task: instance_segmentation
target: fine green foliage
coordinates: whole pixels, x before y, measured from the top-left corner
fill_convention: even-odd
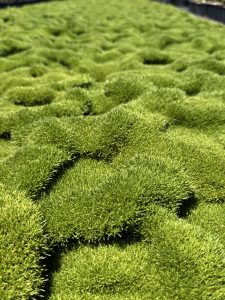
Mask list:
[[[224,148],[219,145],[202,133],[180,127],[179,127],[171,133],[170,140],[172,139],[172,143],[176,145],[176,151],[173,147],[167,149],[169,155],[183,161],[182,165],[189,169],[188,173],[192,182],[196,196],[201,201],[215,203],[215,202],[219,203],[224,202],[225,196],[224,192],[225,182],[225,178],[224,169],[225,165],[224,156]]]
[[[123,221],[121,214],[123,205],[118,203],[116,207],[114,202],[110,202],[107,198],[106,189],[104,189],[104,183],[108,181],[112,172],[112,171],[109,165],[103,162],[89,159],[79,161],[75,166],[65,174],[63,178],[53,190],[50,195],[41,200],[40,204],[40,208],[47,222],[48,231],[54,242],[63,242],[72,236],[79,238],[84,238],[92,241],[101,238],[106,234],[113,234],[113,230],[117,232],[116,224],[119,227],[115,221],[119,218]],[[129,211],[124,210],[124,215],[129,214]],[[110,220],[108,214],[108,213],[112,210]],[[119,205],[122,208],[118,211]],[[100,198],[102,202],[98,202]],[[113,210],[113,204],[115,208]]]
[[[102,161],[86,160],[81,160],[69,171],[52,191],[49,196],[41,200],[40,208],[47,221],[48,231],[54,242],[64,242],[72,236],[90,241],[96,241],[119,235],[123,231],[132,231],[140,221],[146,204],[151,203],[158,203],[175,211],[179,211],[179,207],[184,203],[192,202],[193,194],[187,183],[169,161],[161,161],[157,158],[149,157],[145,155],[138,155],[126,161],[127,166],[120,164],[117,169]]]
[[[2,57],[6,57],[20,52],[25,50],[30,47],[29,46],[28,44],[22,41],[14,39],[15,38],[4,38],[6,39],[1,39],[0,56]]]
[[[202,203],[189,215],[188,220],[191,224],[197,225],[202,227],[205,231],[212,233],[224,246],[225,244],[225,234],[224,229],[225,225],[224,223],[225,217],[224,219],[225,209],[224,204],[208,204]]]
[[[224,288],[221,284],[224,279],[224,249],[217,239],[196,225],[191,225],[187,222],[179,219],[167,210],[155,205],[150,205],[144,220],[142,233],[146,243],[136,243],[128,246],[108,245],[101,245],[97,247],[83,246],[76,248],[71,251],[63,253],[60,261],[61,267],[59,271],[54,273],[51,300],[63,298],[68,299],[100,299],[177,299],[222,299],[224,292]]]
[[[0,297],[2,300],[17,299],[30,299],[40,294],[43,287],[43,269],[42,262],[47,249],[47,240],[43,230],[43,220],[36,206],[32,204],[31,200],[25,197],[24,193],[14,192],[10,193],[0,184],[0,254],[1,258],[0,271]]]
[[[97,158],[103,158],[107,160],[111,160],[127,142],[128,138],[128,134],[137,119],[131,114],[125,110],[121,109],[116,109],[106,114],[95,117],[84,117],[82,116],[74,118],[47,118],[40,122],[34,124],[30,133],[25,139],[28,144],[37,145],[45,145],[49,143],[54,145],[66,151],[72,155],[91,156]]]
[[[0,184],[6,187],[0,193],[6,201],[0,221],[8,230],[2,239],[2,251],[6,251],[8,276],[6,280],[11,287],[0,291],[8,294],[0,295],[5,300],[30,300],[42,297],[57,300],[87,299],[102,300],[130,300],[145,299],[167,300],[182,299],[221,300],[225,299],[224,282],[224,238],[223,227],[225,195],[225,46],[224,38],[225,30],[223,25],[197,18],[171,6],[147,0],[108,0],[66,0],[62,1],[48,1],[18,8],[2,9],[0,15]],[[50,257],[42,261],[42,250],[46,237],[51,248]],[[19,255],[10,254],[12,249],[7,250],[12,243]],[[15,258],[24,262],[23,266],[14,262]]]
[[[135,77],[133,78],[125,78],[121,77],[123,78],[117,78],[111,81],[105,83],[104,88],[104,92],[106,97],[111,99],[115,104],[123,103],[134,99],[144,92],[144,87],[141,83],[135,82]]]
[[[147,272],[147,267],[148,249],[145,245],[140,243],[123,247],[122,248],[116,245],[110,245],[95,247],[82,246],[68,253],[64,253],[61,259],[61,269],[59,273],[54,274],[53,288],[52,293],[51,300],[62,299],[82,299],[82,294],[87,299],[138,299],[136,297],[141,294],[145,280],[145,276]]]
[[[9,143],[7,139],[5,140],[0,140],[0,161],[3,162],[5,160],[16,151],[17,148],[15,144],[11,143]]]
[[[11,102],[17,105],[30,106],[42,105],[51,103],[53,101],[54,97],[54,93],[50,89],[46,89],[46,87],[39,87],[35,88],[27,87],[18,87],[12,89],[7,92],[6,99]]]
[[[155,284],[151,286],[153,299],[222,299],[225,292],[224,287],[222,283],[225,275],[224,270],[224,248],[220,242],[208,232],[197,226],[192,225],[183,220],[180,220],[175,216],[162,208],[151,206],[143,224],[143,231],[144,237],[149,244],[149,264],[150,280]]]
[[[67,162],[70,158],[69,156],[58,149],[52,146],[34,147],[24,147],[19,149],[11,156],[1,164],[0,169],[0,182],[4,183],[8,188],[10,190],[20,190],[25,191],[28,196],[34,197],[38,196],[48,185],[54,179],[54,175],[57,169],[63,166],[63,163]]]

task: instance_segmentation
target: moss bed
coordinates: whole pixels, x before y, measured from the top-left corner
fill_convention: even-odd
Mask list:
[[[0,11],[0,255],[0,300],[13,300],[47,299],[52,300],[137,300],[225,300],[225,53],[225,26],[197,18],[173,7],[145,0],[85,0],[65,0],[39,4],[20,8],[11,8]]]

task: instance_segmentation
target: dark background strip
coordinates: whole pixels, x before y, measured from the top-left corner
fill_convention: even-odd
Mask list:
[[[32,4],[40,2],[48,2],[45,0],[0,0],[0,8],[4,8],[12,6],[21,6],[27,4]]]
[[[167,3],[180,7],[184,8],[194,14],[211,19],[215,20],[216,21],[221,22],[225,24],[225,7],[217,5],[206,3],[200,3],[194,2],[190,0],[161,0],[161,2],[166,3]]]

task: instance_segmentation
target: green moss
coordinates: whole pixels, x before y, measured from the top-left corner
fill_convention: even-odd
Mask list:
[[[34,111],[29,108],[25,108],[18,110],[12,109],[1,117],[0,129],[1,135],[8,134],[10,135],[12,139],[18,142],[25,136],[26,136],[26,132],[30,133],[30,127],[33,122],[38,120],[42,118],[43,117],[38,111]]]
[[[106,192],[105,185],[112,175],[113,171],[110,166],[106,163],[89,159],[79,161],[73,168],[68,171],[51,193],[51,194],[40,201],[40,208],[47,222],[48,233],[54,242],[64,242],[71,237],[82,238],[91,241],[104,238],[105,234],[109,234],[117,230],[113,228],[117,225],[114,219],[113,212],[110,213],[110,205],[113,206],[107,199],[107,194],[104,195],[103,191]],[[106,216],[109,211],[111,221]],[[119,217],[119,211],[116,215]],[[101,197],[101,202],[98,201]]]
[[[196,127],[205,129],[210,126],[221,125],[225,123],[225,118],[224,113],[225,105],[223,101],[216,100],[212,99],[211,101],[207,100],[203,97],[197,97],[194,99],[189,100],[181,101],[174,103],[167,107],[167,114],[176,124],[188,127]]]
[[[72,50],[68,49],[62,49],[58,50],[54,49],[44,49],[44,51],[41,51],[40,55],[42,55],[47,59],[49,63],[56,63],[64,68],[69,69],[71,69],[76,65],[77,61],[77,57],[76,59],[75,54]]]
[[[128,0],[93,1],[66,0],[1,10],[0,15],[1,45],[0,50],[0,180],[10,191],[21,190],[35,200],[46,221],[46,230],[58,253],[73,239],[95,242],[146,236],[146,245],[132,245],[128,249],[103,246],[94,250],[88,246],[79,252],[72,251],[74,269],[66,269],[65,274],[54,281],[54,299],[99,299],[103,300],[144,299],[223,299],[223,276],[221,260],[223,256],[223,235],[222,231],[223,205],[225,199],[224,120],[224,26],[196,18],[171,6],[145,0],[138,0],[133,3]],[[148,252],[142,279],[135,281],[120,270],[120,263],[114,270],[112,261],[107,271],[103,270],[100,260],[106,265],[111,256],[123,257],[123,253],[135,260],[130,272],[134,275],[136,263],[142,265],[143,261],[135,258],[132,253],[140,246],[140,254]],[[95,269],[91,262],[89,270],[81,261],[81,271],[73,284],[68,279],[78,267],[77,257],[88,257],[88,252],[95,257],[100,276],[84,277]],[[151,216],[148,222],[142,221],[148,213],[149,206],[154,204],[167,209],[155,222]],[[16,294],[15,299],[32,299],[34,296],[28,293],[23,298]],[[187,221],[180,221],[176,216],[187,217]],[[153,233],[149,228],[151,222],[155,223]],[[16,280],[11,285],[13,289],[19,285]],[[40,293],[34,286],[35,299]],[[59,264],[58,275],[64,266]],[[22,265],[18,272],[25,273]],[[21,282],[28,280],[21,276]],[[127,267],[128,262],[121,259]],[[142,223],[146,230],[142,231]]]
[[[185,98],[185,95],[183,91],[179,89],[171,88],[159,88],[157,89],[155,88],[149,91],[141,97],[140,97],[139,101],[144,108],[147,109],[151,111],[156,111],[167,114],[167,109],[174,103],[180,102],[183,103]]]
[[[0,89],[2,94],[8,90],[12,89],[10,88],[23,87],[30,87],[35,82],[28,76],[30,76],[28,68],[24,67],[19,67],[10,72],[5,72],[5,71],[1,73],[1,78]]]
[[[29,46],[28,44],[21,41],[11,38],[9,39],[2,39],[1,41],[0,56],[4,57],[15,54],[19,52],[23,51],[29,48]]]
[[[134,99],[144,92],[145,87],[140,83],[135,80],[135,76],[133,79],[130,75],[130,79],[129,77],[125,78],[124,77],[118,78],[113,79],[115,80],[110,81],[106,81],[106,82],[104,86],[104,92],[106,97],[111,99],[115,105],[120,103],[124,103],[126,102]]]
[[[63,75],[62,78],[56,81],[55,80],[52,82],[52,86],[55,90],[62,91],[66,90],[64,91],[72,92],[73,89],[77,90],[77,88],[80,88],[87,89],[91,87],[93,83],[93,79],[89,76],[87,75],[73,74],[72,76],[66,75],[68,76],[64,76],[67,74],[61,74]]]
[[[193,182],[194,190],[198,199],[205,202],[224,202],[225,197],[224,190],[225,185],[224,176],[224,149],[220,145],[216,143],[205,134],[201,134],[197,131],[187,130],[183,128],[178,128],[171,133],[172,142],[171,147],[167,147],[167,153],[174,158],[179,159],[185,169],[187,170],[192,182]]]
[[[197,225],[201,227],[206,231],[209,232],[219,240],[219,242],[225,245],[225,239],[224,228],[225,226],[224,221],[224,217],[225,211],[224,204],[208,204],[204,203],[200,205],[189,215],[188,220],[191,224]]]
[[[164,65],[172,62],[172,60],[169,56],[169,55],[163,52],[152,49],[153,50],[149,50],[142,53],[141,54],[140,56],[142,61],[144,65]]]
[[[116,50],[109,50],[109,51],[96,55],[96,59],[95,57],[96,62],[101,63],[102,63],[115,60],[119,57],[120,53]]]
[[[214,59],[209,59],[201,61],[198,64],[200,68],[202,68],[216,73],[220,75],[225,75],[225,64]]]
[[[104,162],[100,162],[91,160],[82,160],[73,167],[65,176],[49,196],[41,201],[41,209],[47,221],[48,231],[54,242],[63,242],[72,237],[80,238],[91,241],[102,240],[109,237],[118,235],[123,231],[133,229],[137,230],[140,219],[145,210],[145,206],[149,203],[159,203],[159,205],[165,206],[179,213],[180,207],[183,203],[192,203],[194,195],[189,186],[186,178],[175,168],[173,163],[169,161],[164,161],[151,156],[143,155],[139,154],[131,158],[117,159],[112,166]]]
[[[33,129],[26,139],[28,143],[35,145],[53,144],[72,154],[86,155],[109,160],[117,154],[122,146],[126,144],[128,133],[135,121],[135,117],[130,114],[125,110],[115,109],[107,114],[99,116],[94,116],[86,117],[82,116],[73,118],[63,118],[59,120],[56,118],[49,118],[44,120],[39,123],[34,124]]]
[[[54,273],[53,287],[51,299],[58,299],[63,296],[67,299],[81,299],[83,294],[87,300],[91,297],[95,299],[132,299],[136,292],[142,290],[144,281],[144,275],[146,272],[146,262],[148,254],[147,248],[142,244],[135,244],[122,248],[115,245],[93,247],[88,247],[82,246],[77,249],[63,255],[61,262],[62,267],[59,273]]]
[[[185,175],[183,171],[179,169],[180,165],[175,162],[168,159],[158,157],[157,155],[144,153],[139,153],[132,156],[130,155],[119,156],[114,162],[118,170],[123,169],[127,172],[127,176],[126,185],[136,198],[143,205],[150,203],[158,203],[162,206],[165,206],[178,213],[181,205],[187,202],[191,203],[194,197],[194,194],[189,185],[188,179]]]
[[[59,299],[63,297],[67,299],[80,299],[84,297],[88,299],[166,299],[172,299],[176,298],[189,299],[190,296],[196,299],[208,298],[217,299],[223,296],[224,289],[220,282],[224,277],[224,262],[223,257],[224,249],[218,241],[199,227],[191,225],[182,220],[178,220],[176,216],[159,207],[150,205],[145,219],[142,232],[146,242],[120,247],[113,245],[93,247],[82,246],[69,252],[63,253],[61,261],[61,269],[53,275],[52,299]]]
[[[158,299],[188,299],[192,298],[197,299],[218,299],[224,296],[224,288],[221,284],[224,277],[224,249],[217,239],[212,236],[207,232],[196,226],[191,225],[183,220],[178,220],[175,216],[171,215],[165,210],[155,207],[151,207],[149,213],[143,226],[143,233],[149,245],[149,270],[150,276],[149,280],[154,283],[150,288],[152,297]]]
[[[10,136],[6,134],[5,136],[1,136],[0,145],[0,163],[7,159],[10,156],[17,150],[17,146],[11,142],[9,140]]]
[[[0,212],[1,216],[0,221],[0,254],[3,259],[0,268],[0,296],[2,300],[15,299],[26,299],[40,295],[43,285],[44,280],[43,275],[43,259],[47,249],[47,239],[44,234],[43,225],[43,220],[37,208],[23,193],[15,192],[10,193],[0,184]]]
[[[16,190],[14,189],[25,191],[28,196],[36,197],[48,187],[48,184],[54,180],[57,170],[59,172],[61,164],[62,165],[71,158],[68,155],[57,149],[51,146],[45,146],[41,147],[36,146],[32,147],[24,147],[19,149],[11,156],[0,165],[0,182],[4,183],[7,186],[9,190]]]
[[[14,88],[8,91],[6,95],[6,99],[11,102],[17,105],[30,106],[43,105],[51,103],[54,99],[55,96],[53,91],[44,85],[43,87],[35,87],[37,88],[31,87],[20,87]]]

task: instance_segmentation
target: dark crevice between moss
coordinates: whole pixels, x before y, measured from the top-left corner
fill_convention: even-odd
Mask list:
[[[181,66],[176,68],[176,72],[181,73],[187,70],[188,67],[186,66]]]
[[[78,160],[80,159],[80,155],[77,155],[75,156],[69,160],[61,164],[56,168],[53,171],[52,169],[52,174],[50,179],[44,184],[40,190],[38,190],[32,198],[35,201],[39,200],[43,195],[48,195],[51,191],[53,188],[69,169],[73,167]]]
[[[73,87],[78,87],[84,89],[90,89],[92,87],[92,83],[90,82],[86,82],[84,83],[78,84]]]
[[[62,65],[60,66],[62,66],[68,69],[71,69],[71,64],[64,60],[59,60],[58,63]]]
[[[37,300],[41,300],[45,299],[46,300],[50,298],[51,294],[51,288],[53,284],[53,277],[54,273],[58,271],[60,269],[61,263],[61,259],[64,252],[65,251],[63,247],[58,245],[52,247],[48,254],[43,261],[44,269],[42,273],[42,278],[44,279],[43,284],[41,288],[42,291],[36,299]]]
[[[20,53],[25,51],[29,49],[31,47],[25,47],[25,48],[23,47],[21,48],[15,45],[16,46],[12,46],[7,49],[6,49],[2,52],[0,56],[2,57],[6,57]]]
[[[185,92],[187,96],[195,96],[199,94],[200,93],[200,89],[194,89],[192,90],[191,88],[190,90],[186,90]]]
[[[180,218],[187,218],[188,216],[194,208],[195,209],[198,205],[198,201],[193,191],[191,194],[190,192],[189,198],[188,198],[181,202],[181,204],[178,209],[177,212],[177,216]]]
[[[161,127],[159,130],[159,131],[163,132],[167,132],[170,128],[171,124],[169,122],[165,122]]]
[[[169,61],[169,60],[165,58],[164,60],[164,58],[160,59],[156,59],[146,58],[143,60],[143,64],[146,65],[165,65],[171,63],[171,61]]]
[[[142,56],[142,63],[145,65],[165,65],[173,63],[173,61],[167,54],[163,53],[156,53],[152,52],[154,53],[147,53],[143,55]]]
[[[12,20],[11,19],[10,17],[4,17],[3,20],[4,23],[7,23]]]
[[[107,163],[111,164],[114,159],[120,152],[121,148],[124,145],[119,145],[115,143],[116,144],[111,145],[110,150],[110,152],[109,152],[106,150],[105,152],[99,149],[95,153],[89,152],[83,153],[81,156],[82,159],[93,159],[97,161],[104,161]]]
[[[18,101],[20,100],[16,101],[13,103],[17,106],[22,106],[26,108],[27,107],[43,106],[50,104],[51,102],[48,101],[44,102],[40,102],[37,100],[38,101],[34,101],[31,103],[27,103],[22,100],[23,101]]]
[[[141,241],[142,240],[142,236],[139,231],[138,229],[138,225],[130,225],[125,229],[120,232],[117,236],[113,237],[107,238],[104,243],[106,245],[113,245],[115,244],[121,247],[127,246]]]
[[[1,3],[0,4],[0,9],[4,9],[12,7],[21,7],[27,5],[38,4],[36,3],[46,2],[46,0],[20,0],[22,1],[16,0],[8,0],[10,1],[5,1]],[[59,0],[55,0],[57,1]]]
[[[78,30],[74,33],[78,36],[80,36],[85,34],[87,32],[83,30]]]
[[[40,75],[38,75],[35,73],[31,73],[31,75],[30,73],[31,77],[36,78],[40,77]]]
[[[84,116],[88,116],[92,113],[93,109],[93,105],[91,100],[88,100],[85,104],[85,108],[83,114]]]
[[[62,31],[60,30],[56,30],[50,33],[53,35],[51,36],[58,37],[62,34]]]
[[[223,45],[222,47],[219,45],[214,45],[212,46],[205,52],[211,55],[220,50],[223,50],[224,49]]]
[[[185,87],[184,85],[183,89],[187,96],[195,96],[201,92],[201,87],[202,89],[203,82],[199,82],[193,81],[194,82],[189,82]]]
[[[11,132],[7,131],[5,132],[0,133],[0,139],[6,140],[10,140],[11,138]]]
[[[167,47],[168,49],[168,47],[173,45],[174,44],[179,44],[174,41],[165,41],[167,42],[163,42],[159,49],[162,50],[166,50]]]

